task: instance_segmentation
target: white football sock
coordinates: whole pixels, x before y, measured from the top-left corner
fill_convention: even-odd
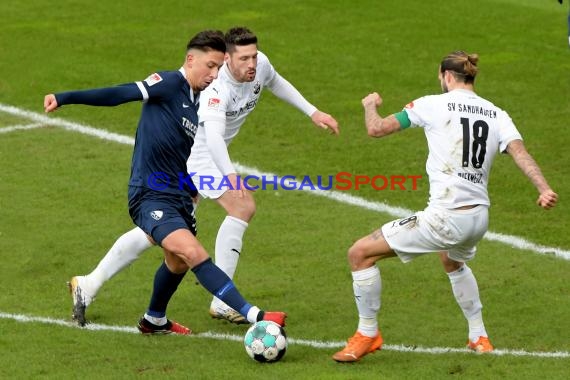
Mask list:
[[[357,308],[359,315],[358,331],[362,334],[369,337],[375,337],[378,332],[377,314],[380,308],[381,282],[380,271],[375,265],[363,270],[352,272],[353,282],[353,289]]]
[[[153,317],[145,313],[144,316],[145,319],[153,324],[157,326],[165,326],[168,321],[169,320],[165,317],[159,317],[161,318],[156,317]]]
[[[215,264],[232,279],[236,270],[243,243],[243,236],[248,226],[248,223],[240,219],[230,216],[226,216],[218,231],[215,246]],[[214,297],[211,304],[211,309],[225,305],[222,301],[215,297]]]
[[[137,227],[118,238],[111,248],[93,271],[84,277],[85,291],[94,298],[102,285],[113,276],[125,268],[138,258],[143,252],[153,245],[148,239],[146,233]]]
[[[482,304],[480,300],[479,292],[477,282],[473,273],[466,263],[461,268],[448,274],[454,295],[458,304],[462,310],[464,315],[468,322],[469,330],[469,339],[474,342],[481,336],[487,337],[488,336],[484,326],[482,315]]]
[[[260,310],[258,307],[254,306],[253,305],[247,313],[246,319],[251,323],[253,323],[257,322],[257,318],[260,311]]]

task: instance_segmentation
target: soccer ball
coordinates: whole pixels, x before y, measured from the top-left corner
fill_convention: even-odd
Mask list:
[[[253,324],[246,333],[244,339],[244,344],[247,354],[253,359],[259,362],[275,362],[280,360],[285,354],[287,347],[287,339],[284,329],[276,323],[271,321],[260,321]]]

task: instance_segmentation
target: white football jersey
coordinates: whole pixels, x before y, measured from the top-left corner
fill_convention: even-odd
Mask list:
[[[422,97],[408,104],[404,109],[407,113],[413,127],[423,127],[427,140],[429,151],[426,168],[430,183],[430,194],[429,205],[437,205],[450,209],[475,204],[490,205],[487,188],[490,170],[497,152],[504,152],[511,141],[522,138],[508,114],[490,102],[467,90],[458,89],[442,94]]]
[[[251,82],[238,82],[232,77],[226,64],[221,67],[218,77],[200,95],[200,105],[198,113],[200,124],[198,128],[188,165],[189,169],[199,164],[211,162],[212,158],[206,142],[206,135],[203,125],[204,121],[223,121],[225,125],[225,132],[223,137],[227,147],[237,134],[248,116],[255,108],[260,98],[262,91],[276,76],[276,71],[269,61],[266,55],[258,51],[257,69],[255,79]]]

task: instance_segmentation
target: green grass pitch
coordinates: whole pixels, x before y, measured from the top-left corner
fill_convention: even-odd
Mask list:
[[[568,148],[570,141],[570,58],[566,30],[567,7],[552,1],[512,0],[450,1],[307,0],[282,2],[263,0],[249,2],[109,1],[85,2],[66,0],[51,3],[34,0],[2,2],[0,30],[0,317],[0,379],[136,378],[209,379],[442,379],[453,378],[564,379],[568,377],[570,316],[569,261],[535,251],[537,245],[569,252],[568,222],[570,191]],[[462,49],[480,54],[480,71],[475,90],[509,112],[561,202],[547,213],[535,205],[536,190],[506,155],[497,158],[490,180],[490,230],[502,237],[518,237],[536,245],[524,248],[492,239],[483,240],[471,265],[479,282],[487,330],[500,354],[478,356],[462,351],[468,329],[435,254],[404,265],[396,260],[381,262],[384,294],[379,319],[387,347],[354,365],[340,365],[329,358],[355,330],[357,321],[346,251],[353,241],[393,219],[392,215],[305,192],[261,190],[255,194],[258,211],[247,232],[235,282],[244,295],[256,305],[289,312],[287,332],[291,342],[284,359],[266,366],[249,359],[240,340],[247,328],[212,320],[207,313],[210,297],[189,274],[170,304],[168,316],[190,326],[197,333],[190,337],[142,337],[133,330],[150,297],[153,275],[163,256],[156,247],[103,287],[87,316],[99,330],[69,327],[70,301],[65,284],[71,276],[90,272],[118,236],[133,227],[127,212],[126,194],[132,145],[99,138],[41,121],[45,93],[139,81],[156,70],[177,69],[183,62],[185,43],[195,32],[208,28],[226,29],[245,24],[258,34],[260,49],[269,56],[276,69],[318,107],[339,119],[341,135],[334,138],[313,127],[308,118],[267,92],[229,150],[231,157],[243,166],[281,175],[324,177],[344,171],[364,175],[425,175],[414,191],[375,191],[369,187],[342,193],[368,202],[415,210],[425,207],[428,188],[424,167],[427,150],[422,131],[409,131],[377,141],[366,136],[360,99],[374,90],[384,95],[383,115],[397,111],[413,98],[440,91],[436,70],[440,59],[451,50]],[[135,103],[112,108],[65,107],[50,117],[133,138],[141,105]],[[214,202],[204,201],[198,211],[200,239],[211,253],[217,229],[225,214]]]

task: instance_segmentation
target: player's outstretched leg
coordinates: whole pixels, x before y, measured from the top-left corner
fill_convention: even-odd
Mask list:
[[[245,317],[248,322],[252,323],[263,320],[273,321],[283,327],[285,326],[286,313],[277,311],[263,311],[247,302],[240,293],[230,278],[208,258],[206,260],[192,268],[192,270],[201,285],[211,293]]]
[[[72,299],[73,306],[72,313],[72,320],[83,326],[87,323],[85,315],[86,309],[94,300],[99,290],[103,284],[132,263],[146,250],[152,246],[146,235],[140,228],[137,227],[119,237],[97,266],[90,274],[83,276],[75,276],[67,283]]]

